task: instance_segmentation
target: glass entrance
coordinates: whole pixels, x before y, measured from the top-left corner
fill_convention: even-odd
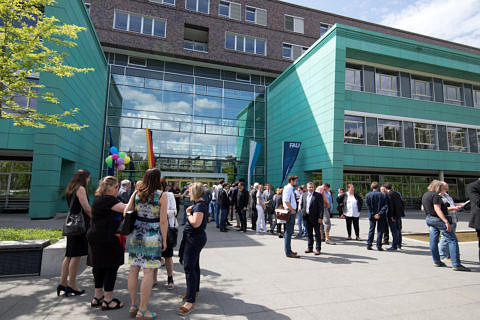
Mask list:
[[[30,195],[30,186],[32,165],[32,161],[0,160],[0,212],[9,211],[21,211],[25,212],[28,211]]]

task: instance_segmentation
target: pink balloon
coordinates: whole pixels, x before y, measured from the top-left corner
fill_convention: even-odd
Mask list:
[[[112,159],[117,160],[119,157],[119,155],[117,154],[113,154],[111,155]]]
[[[124,164],[124,158],[118,157],[118,159],[116,161],[118,165],[120,165]]]
[[[125,170],[125,165],[121,164],[120,165],[119,164],[117,168],[119,168],[117,169],[121,171]]]

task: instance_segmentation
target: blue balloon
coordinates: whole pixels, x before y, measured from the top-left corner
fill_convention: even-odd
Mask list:
[[[118,154],[118,150],[116,146],[115,148],[114,146],[110,148],[110,153],[113,154]]]

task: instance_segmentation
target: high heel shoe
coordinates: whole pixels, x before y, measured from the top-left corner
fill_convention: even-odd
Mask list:
[[[66,288],[66,295],[67,297],[71,295],[71,294],[75,295],[75,296],[84,294],[85,292],[85,290],[75,290],[72,288],[68,286]]]
[[[62,285],[58,285],[57,288],[57,296],[61,296],[60,295],[62,291],[65,293],[66,296],[67,292],[67,288],[66,287]]]

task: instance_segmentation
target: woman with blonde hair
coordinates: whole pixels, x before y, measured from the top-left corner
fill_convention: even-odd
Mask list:
[[[444,203],[440,194],[442,192],[443,182],[438,180],[433,180],[430,184],[427,191],[422,198],[422,211],[425,211],[426,215],[426,223],[430,231],[430,249],[435,267],[445,267],[446,265],[440,259],[438,244],[440,232],[448,244],[454,271],[471,271],[462,265],[461,266],[458,242],[457,238],[451,227],[451,218],[448,214],[448,208],[445,203]]]
[[[187,220],[183,235],[184,246],[183,257],[186,280],[186,292],[183,298],[185,302],[178,310],[179,315],[184,316],[192,312],[194,308],[196,299],[198,295],[200,286],[200,270],[199,261],[200,253],[207,241],[207,236],[205,231],[208,218],[208,207],[203,198],[205,190],[202,184],[197,182],[190,185],[190,196],[194,204],[186,209],[187,216]]]
[[[99,182],[99,186],[95,193],[95,197],[92,207],[92,221],[91,226],[87,234],[89,254],[87,264],[92,267],[94,278],[95,287],[93,299],[91,303],[91,307],[102,307],[102,310],[111,310],[123,307],[123,303],[113,297],[113,292],[117,275],[118,268],[124,263],[124,242],[122,236],[117,233],[118,228],[126,205],[117,199],[117,194],[120,186],[117,179],[112,176],[108,176]]]
[[[167,209],[168,203],[167,194],[161,191],[161,172],[157,167],[146,171],[142,181],[138,185],[137,191],[132,195],[126,208],[125,213],[129,210],[135,209],[137,213],[137,218],[135,222],[134,228],[129,240],[129,262],[131,265],[128,280],[128,287],[132,304],[129,310],[130,316],[135,317],[140,320],[149,320],[157,318],[157,314],[147,310],[148,303],[153,285],[154,273],[161,265],[161,261],[162,251],[167,250],[167,245],[166,241],[168,224],[167,217]],[[140,294],[140,304],[138,301],[138,279],[140,268],[143,268],[144,277],[141,283]]]

